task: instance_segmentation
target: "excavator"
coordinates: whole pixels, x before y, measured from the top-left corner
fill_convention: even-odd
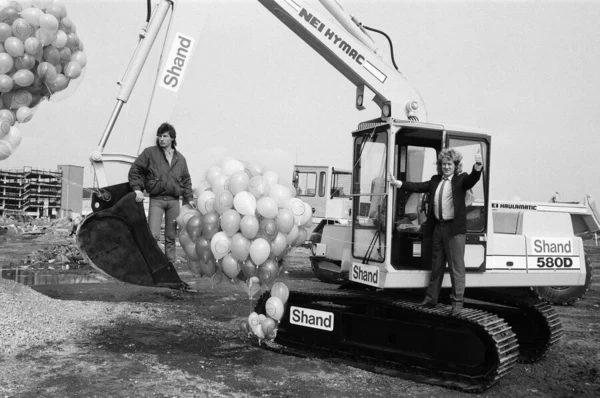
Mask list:
[[[365,109],[365,96],[371,93],[381,115],[361,123],[352,133],[353,165],[351,172],[351,225],[325,225],[321,245],[338,238],[349,243],[338,250],[348,271],[348,281],[337,288],[319,291],[291,290],[274,342],[260,345],[281,353],[325,358],[382,373],[469,392],[483,391],[499,382],[519,362],[538,362],[563,335],[562,323],[551,305],[526,293],[529,286],[583,286],[586,281],[586,260],[581,239],[565,232],[573,229],[566,213],[544,214],[533,212],[496,220],[489,199],[491,136],[484,130],[429,123],[425,105],[419,93],[396,68],[392,53],[391,62],[368,32],[380,32],[364,25],[333,0],[319,0],[322,8],[299,0],[257,0],[264,7],[356,86],[355,106],[359,111]],[[150,234],[143,209],[126,182],[109,185],[104,164],[111,162],[130,164],[136,156],[105,153],[104,148],[122,107],[126,103],[162,25],[170,12],[170,27],[157,76],[154,96],[164,97],[169,105],[184,81],[197,31],[202,23],[201,15],[187,21],[183,2],[159,0],[142,32],[136,51],[121,83],[116,106],[98,145],[91,157],[99,187],[91,200],[93,213],[85,218],[77,230],[77,244],[92,266],[119,280],[137,285],[182,289],[188,288]],[[390,188],[385,178],[390,171],[402,180],[423,181],[435,173],[434,165],[438,152],[452,146],[463,154],[465,170],[472,166],[468,160],[481,153],[485,169],[468,202],[468,228],[466,250],[466,305],[459,317],[452,317],[442,301],[436,308],[419,307],[431,270],[431,242],[422,236],[422,227],[428,220],[425,202],[430,199]],[[264,314],[268,291],[257,300],[256,311]],[[153,136],[145,132],[140,144],[152,142]],[[503,233],[495,233],[495,223],[502,223]],[[443,286],[451,286],[447,274]]]

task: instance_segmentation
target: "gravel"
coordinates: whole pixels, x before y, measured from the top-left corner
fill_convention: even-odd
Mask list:
[[[120,303],[65,301],[50,298],[16,282],[0,278],[0,355],[15,355],[24,350],[34,346],[82,338],[96,332],[97,326],[115,321],[126,314],[131,314],[132,304]]]

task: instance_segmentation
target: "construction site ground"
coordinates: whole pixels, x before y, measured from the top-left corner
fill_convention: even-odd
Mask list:
[[[256,339],[240,331],[238,325],[253,309],[253,302],[241,286],[225,280],[217,284],[209,278],[196,278],[180,263],[181,275],[199,292],[189,293],[106,281],[102,283],[82,283],[96,278],[96,273],[82,260],[67,226],[35,231],[0,229],[0,266],[4,279],[0,279],[0,397],[360,397],[464,397],[473,395],[392,377],[326,361],[282,355],[260,348]],[[570,306],[555,307],[562,320],[565,331],[564,339],[541,362],[533,364],[518,364],[499,384],[478,395],[484,397],[600,397],[600,282],[596,282],[583,299]],[[291,252],[287,261],[291,288],[319,290],[336,288],[318,281],[309,269],[307,249],[297,248]],[[10,280],[20,276],[15,272],[53,275],[30,286]],[[586,247],[600,276],[600,246],[588,239]],[[73,276],[65,284],[56,274]]]

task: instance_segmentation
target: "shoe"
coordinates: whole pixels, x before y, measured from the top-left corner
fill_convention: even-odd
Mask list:
[[[420,307],[427,308],[435,308],[437,305],[437,303],[433,303],[429,301],[425,300],[419,304]]]
[[[462,310],[462,308],[456,307],[452,307],[451,312],[451,316],[455,317],[459,316]]]

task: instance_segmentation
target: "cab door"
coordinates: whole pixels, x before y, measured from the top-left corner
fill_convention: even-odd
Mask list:
[[[490,137],[486,135],[460,132],[447,131],[448,147],[455,148],[462,156],[462,172],[471,173],[475,162],[475,156],[480,152],[484,166],[481,177],[477,184],[468,192],[466,197],[467,229],[465,253],[465,263],[466,269],[484,271],[487,240],[487,228],[489,192],[489,159]]]

